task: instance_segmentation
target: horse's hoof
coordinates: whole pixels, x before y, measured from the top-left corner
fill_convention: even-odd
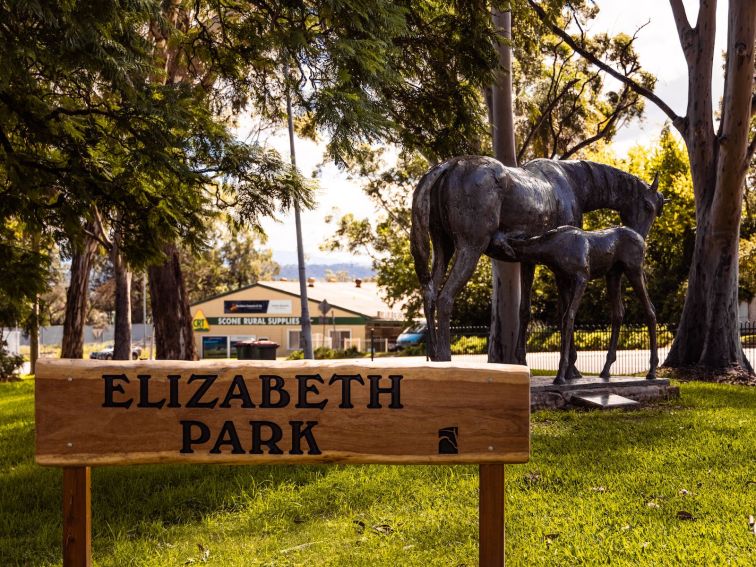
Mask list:
[[[655,373],[651,373],[651,372],[647,374],[646,379],[649,380],[655,380],[657,377]]]
[[[610,377],[610,372],[608,372],[602,371],[599,376],[600,378],[605,379],[609,379]]]
[[[562,376],[558,376],[554,379],[553,384],[557,385],[561,385],[566,384],[566,380]]]

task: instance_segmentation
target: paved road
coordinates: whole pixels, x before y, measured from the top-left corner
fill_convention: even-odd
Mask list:
[[[647,371],[649,367],[649,350],[626,350],[617,352],[617,359],[612,367],[613,375],[642,373]],[[606,355],[606,351],[583,351],[578,353],[577,367],[581,372],[597,374],[602,370]],[[559,353],[555,352],[527,353],[527,365],[534,370],[549,370],[556,371],[558,367]],[[486,362],[487,355],[455,355],[452,360]],[[746,354],[752,366],[756,367],[756,348],[750,348],[746,350]],[[659,349],[659,358],[662,363],[670,349],[666,347]],[[21,373],[29,373],[29,363],[25,362]]]

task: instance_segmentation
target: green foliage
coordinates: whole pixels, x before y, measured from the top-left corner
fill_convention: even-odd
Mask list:
[[[256,226],[260,216],[290,205],[295,197],[308,207],[310,186],[274,152],[237,140],[226,117],[221,115],[219,92],[196,76],[207,61],[183,59],[188,80],[180,81],[175,67],[186,53],[181,19],[164,18],[164,3],[153,0],[134,2],[126,0],[32,3],[11,0],[0,5],[0,44],[0,65],[4,70],[0,85],[0,185],[4,193],[0,206],[0,222],[11,218],[64,244],[69,253],[91,229],[85,222],[95,220],[121,236],[123,251],[131,264],[138,267],[161,259],[164,243],[182,239],[190,245],[202,242],[204,220],[211,204],[232,205],[237,219]],[[165,79],[159,39],[170,39],[173,76]]]
[[[748,239],[741,239],[739,245],[739,297],[744,300],[751,301],[756,294],[756,232]]]
[[[17,326],[26,327],[31,323],[32,305],[35,295],[44,292],[50,266],[50,259],[47,254],[34,250],[28,236],[24,234],[18,223],[8,220],[4,222],[0,218],[0,255],[3,274],[0,278],[0,328]]]
[[[260,248],[266,243],[265,235],[245,228],[231,230],[217,222],[208,228],[207,240],[210,245],[198,250],[187,249],[181,256],[182,270],[185,275],[187,291],[190,303],[196,303],[209,297],[251,285],[261,280],[271,279],[280,272],[280,266],[272,259],[272,250]]]
[[[576,564],[659,565],[752,565],[756,559],[747,503],[752,501],[754,429],[749,427],[756,402],[756,389],[704,383],[682,383],[680,400],[631,412],[536,412],[531,423],[532,457],[527,464],[507,466],[506,555],[509,564],[539,566]],[[319,465],[315,466],[225,466],[192,464],[94,468],[92,475],[93,560],[103,566],[137,565],[154,566],[198,564],[233,566],[288,564],[315,566],[422,566],[476,565],[478,557],[478,466]],[[53,566],[61,563],[61,469],[34,464],[33,381],[0,385],[0,554],[6,565]],[[691,513],[693,521],[679,518],[681,510]]]
[[[346,349],[334,349],[327,347],[319,347],[314,350],[314,356],[316,360],[327,359],[336,359],[359,358],[364,357],[365,353],[359,351],[359,350],[355,345]],[[287,358],[287,360],[303,360],[304,358],[303,350],[295,350]]]
[[[513,3],[514,34],[513,43],[514,58],[513,87],[515,93],[516,135],[519,145],[518,162],[540,157],[568,159],[601,140],[610,140],[624,123],[642,115],[645,100],[639,95],[623,85],[615,87],[614,82],[573,52],[565,42],[550,32],[537,17],[526,1],[517,1]],[[563,27],[576,23],[586,46],[601,59],[608,62],[622,74],[653,91],[656,78],[641,69],[638,56],[633,46],[634,38],[621,33],[616,35],[598,34],[591,36],[585,33],[600,10],[593,2],[570,2],[566,8],[561,2],[541,2],[542,7]]]
[[[486,354],[488,351],[488,340],[486,337],[474,336],[461,336],[454,340],[451,345],[451,354]]]
[[[15,376],[16,372],[20,369],[24,362],[24,357],[20,355],[10,353],[7,349],[7,341],[2,338],[0,333],[0,382],[8,381]]]
[[[527,347],[529,352],[558,352],[561,347],[561,335],[558,327],[554,326],[536,327],[529,332]],[[576,329],[574,335],[575,345],[578,351],[599,350],[604,350],[608,349],[610,337],[610,327],[606,327],[594,330],[580,328]],[[646,327],[642,327],[637,333],[633,329],[623,326],[620,331],[618,342],[618,350],[639,350],[648,348],[648,336]],[[658,347],[670,346],[675,336],[667,325],[657,325],[657,341]]]

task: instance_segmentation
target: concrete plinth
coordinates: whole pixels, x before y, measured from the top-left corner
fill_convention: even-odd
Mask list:
[[[558,385],[553,384],[554,376],[531,376],[531,410],[573,408],[581,405],[571,401],[574,396],[590,396],[615,394],[641,403],[665,400],[679,397],[679,388],[675,386],[670,386],[668,379],[659,379],[649,380],[642,377],[618,376],[605,379],[594,376],[590,376],[570,381],[566,384]]]

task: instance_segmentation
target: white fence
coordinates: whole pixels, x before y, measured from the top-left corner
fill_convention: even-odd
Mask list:
[[[0,338],[5,341],[8,352],[12,354],[20,354],[21,337],[22,333],[19,329],[0,329]]]
[[[103,328],[94,328],[91,326],[85,326],[84,331],[84,343],[99,343],[112,342],[114,337],[114,327],[109,325]],[[39,339],[40,345],[58,345],[62,344],[63,329],[62,325],[41,327],[39,331]],[[153,335],[153,330],[152,325],[132,324],[132,341],[134,344],[149,343],[150,339]],[[19,346],[24,345],[29,345],[29,336],[20,331],[19,336]]]

